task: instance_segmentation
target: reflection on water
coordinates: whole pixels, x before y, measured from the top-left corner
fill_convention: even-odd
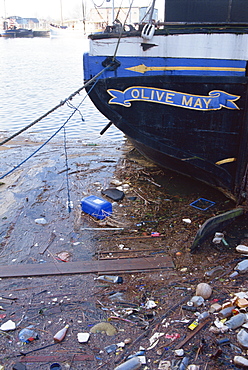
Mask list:
[[[88,39],[61,39],[39,38],[8,39],[0,38],[0,94],[1,98],[0,111],[0,131],[15,132],[26,126],[53,108],[79,88],[83,86],[83,53],[88,50]],[[66,132],[69,139],[95,140],[99,137],[99,133],[108,121],[94,106],[83,90],[80,94],[71,101],[76,108],[85,97],[84,103],[80,106],[80,112],[76,112],[66,125]],[[29,129],[26,133],[37,139],[46,139],[54,133],[68,118],[73,112],[72,108],[64,105],[39,123]],[[120,141],[124,135],[113,126],[104,134],[104,138],[112,138]],[[62,131],[58,136],[62,135]]]

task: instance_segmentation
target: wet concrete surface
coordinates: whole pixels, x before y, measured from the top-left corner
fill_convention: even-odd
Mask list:
[[[160,369],[162,361],[170,361],[173,370],[183,357],[176,357],[174,350],[191,331],[187,327],[196,317],[194,312],[182,308],[194,294],[198,283],[207,282],[212,286],[213,293],[197,311],[202,312],[208,310],[213,302],[223,303],[229,300],[232,294],[247,290],[246,274],[228,278],[237,263],[244,258],[234,250],[237,244],[248,244],[248,231],[246,215],[222,230],[227,244],[212,244],[212,235],[194,254],[190,253],[190,246],[199,227],[206,219],[234,207],[234,203],[217,191],[168,171],[164,172],[144,159],[125,142],[120,145],[109,142],[100,144],[76,142],[67,144],[69,193],[74,206],[69,214],[67,205],[68,193],[65,159],[63,144],[50,144],[22,166],[3,179],[0,187],[1,215],[0,233],[1,237],[0,265],[8,265],[11,271],[15,266],[51,262],[55,264],[66,263],[57,258],[60,252],[67,251],[69,261],[112,260],[160,255],[170,255],[175,268],[122,274],[123,284],[113,284],[95,279],[97,274],[83,274],[20,278],[5,278],[0,281],[1,311],[0,325],[10,319],[17,324],[17,329],[6,332],[0,331],[0,364],[11,370],[15,362],[22,361],[28,369],[48,369],[53,362],[60,362],[63,369],[113,369],[129,355],[138,351],[141,346],[145,348],[147,364],[142,369]],[[246,355],[246,350],[237,343],[236,331],[214,334],[209,329],[216,316],[212,314],[209,322],[182,347],[190,361],[201,369],[234,369],[233,356],[239,354]],[[91,194],[101,196],[101,189],[113,186],[112,180],[118,180],[124,187],[125,196],[123,200],[113,205],[113,217],[101,222],[82,212],[79,204],[83,197]],[[12,142],[1,150],[1,174],[5,173],[34,151],[38,144],[23,140]],[[112,337],[103,333],[91,334],[89,343],[79,344],[76,333],[87,332],[98,322],[110,322],[119,331]],[[26,344],[20,342],[18,335],[21,329],[33,324],[40,338]],[[51,347],[37,350],[42,347],[53,343],[53,335],[68,322],[68,333],[62,342]],[[189,205],[202,196],[216,203],[206,211],[200,211]],[[125,341],[131,339],[122,351],[107,353],[105,346]],[[149,339],[156,331],[164,334],[154,348],[147,350],[150,345]],[[216,267],[220,268],[210,277],[206,277],[205,272]],[[227,345],[219,346],[217,340],[226,337],[229,341]],[[44,218],[47,222],[44,226],[34,222],[38,218]],[[156,306],[149,309],[144,305],[149,301],[155,302]],[[104,230],[104,228],[123,227],[122,231]],[[38,349],[25,357],[19,354]],[[160,233],[153,238],[152,232]],[[182,220],[189,219],[190,223]]]

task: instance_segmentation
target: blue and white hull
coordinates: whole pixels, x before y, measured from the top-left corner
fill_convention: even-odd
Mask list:
[[[227,29],[217,25],[208,28],[195,25],[194,33],[185,27],[180,30],[172,27],[171,32],[157,30],[150,40],[144,39],[140,32],[128,33],[119,39],[117,35],[90,35],[90,51],[84,55],[84,77],[86,82],[102,71],[98,79],[87,88],[91,99],[99,110],[122,131],[126,134],[140,152],[161,166],[195,178],[218,188],[240,201],[241,195],[245,193],[248,156],[247,134],[248,130],[248,28],[238,26]]]

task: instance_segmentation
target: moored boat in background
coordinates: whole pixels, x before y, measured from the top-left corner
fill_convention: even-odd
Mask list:
[[[31,29],[17,28],[13,28],[11,29],[7,29],[2,31],[1,34],[2,37],[11,38],[20,38],[33,37],[33,31]]]
[[[221,190],[240,204],[247,198],[247,179],[248,147],[247,139],[248,125],[248,10],[245,0],[165,0],[165,22],[155,23],[152,18],[154,1],[148,23],[139,25],[139,29],[130,28],[125,32],[125,27],[111,28],[106,32],[90,35],[90,51],[84,54],[84,77],[87,82],[98,73],[102,71],[93,89],[93,83],[87,87],[90,98],[99,110],[118,128],[126,135],[140,152],[160,166],[170,169],[204,182]]]
[[[84,33],[83,29],[77,28],[73,26],[67,27],[69,26],[60,26],[52,24],[50,24],[50,37],[53,38],[69,38],[73,37],[77,38],[84,37]]]

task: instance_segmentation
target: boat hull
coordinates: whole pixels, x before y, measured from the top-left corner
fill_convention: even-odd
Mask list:
[[[32,38],[33,36],[33,31],[28,29],[11,29],[9,30],[4,30],[1,34],[2,37],[9,38]]]
[[[84,37],[84,33],[83,29],[77,29],[65,27],[63,28],[50,26],[50,37],[53,38],[82,38]]]
[[[88,87],[89,94],[96,107],[128,137],[139,151],[160,166],[182,173],[219,188],[229,194],[238,194],[247,161],[247,150],[244,133],[247,132],[247,119],[246,115],[247,95],[247,78],[239,76],[175,76],[157,75],[124,78],[101,78],[92,90]],[[214,103],[211,97],[219,95],[223,94],[226,104],[220,99]]]

